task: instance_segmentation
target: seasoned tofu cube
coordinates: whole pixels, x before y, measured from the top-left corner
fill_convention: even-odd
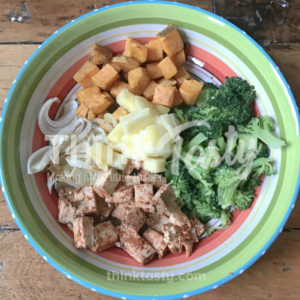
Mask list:
[[[176,89],[175,91],[174,104],[173,103],[174,107],[182,104],[183,102],[183,100],[177,88]]]
[[[148,72],[150,79],[157,79],[163,77],[163,74],[161,70],[158,65],[159,63],[155,62],[157,63],[151,63],[146,65],[146,68]]]
[[[93,186],[94,191],[101,197],[104,198],[112,194],[113,190],[114,191],[121,179],[121,178],[120,174],[114,169],[112,168],[106,171],[102,171],[100,175]]]
[[[172,59],[172,60],[178,69],[184,62],[185,62],[186,58],[184,50],[182,50],[170,58]]]
[[[125,108],[121,107],[119,107],[113,112],[112,116],[113,115],[117,122],[121,121],[120,120],[120,117],[128,114],[128,112]]]
[[[148,85],[143,94],[143,95],[147,100],[152,101],[153,99],[155,89],[157,85],[157,83],[156,82],[152,80]]]
[[[147,214],[146,225],[160,233],[164,232],[163,231],[163,225],[169,223],[169,217],[163,214],[151,213],[149,213]]]
[[[178,68],[178,71],[176,75],[174,76],[177,81],[179,85],[181,85],[185,79],[189,79],[191,77],[189,73],[187,72],[183,66],[182,66]]]
[[[148,183],[153,184],[154,187],[159,188],[166,184],[167,183],[166,178],[158,174],[152,173],[146,170],[143,169],[139,171],[138,176],[139,176],[141,181],[145,183]]]
[[[87,108],[84,104],[80,104],[76,111],[77,115],[81,118],[86,118],[88,114],[88,106]]]
[[[125,168],[123,172],[123,174],[128,175],[130,175],[134,170],[138,170],[138,171],[142,169],[143,167],[143,163],[142,161],[132,160],[134,159],[129,159]]]
[[[94,244],[91,248],[91,250],[95,252],[99,252],[109,248],[113,247],[118,240],[118,234],[116,230],[110,221],[106,221],[95,226],[94,229]]]
[[[164,78],[158,81],[158,83],[162,85],[171,86],[175,86],[177,83],[178,82],[174,79],[170,79],[170,80]]]
[[[135,232],[130,230],[128,230],[122,226],[121,226],[117,228],[119,234],[120,240],[120,242],[125,251],[131,256],[138,262],[143,265],[151,261],[154,257],[156,253],[155,249],[144,239]]]
[[[165,255],[168,249],[168,247],[164,239],[164,236],[159,233],[156,231],[150,228],[148,228],[143,234],[144,239],[155,249],[158,254],[158,257],[161,258]]]
[[[58,222],[62,223],[63,224],[72,224],[75,216],[76,207],[74,207],[65,197],[61,197],[60,195],[58,202]]]
[[[140,184],[140,177],[138,176],[124,175],[123,180],[123,181],[126,187],[127,186],[132,186]]]
[[[165,79],[169,79],[176,75],[177,71],[177,68],[175,64],[170,57],[166,56],[168,57],[166,57],[158,63],[158,66],[162,73]]]
[[[110,93],[112,96],[116,98],[123,88],[124,89],[129,89],[129,85],[126,83],[120,80],[117,81],[111,86]]]
[[[113,83],[119,79],[119,74],[117,70],[113,68],[110,64],[106,64],[104,67],[93,76],[92,77],[92,81],[99,87],[104,90],[109,90]]]
[[[149,81],[150,83],[150,78],[148,73],[146,69],[141,67],[140,67],[138,68],[137,68],[128,72],[128,78],[129,88],[130,92],[131,92],[136,95],[142,95],[146,88],[147,88]]]
[[[142,44],[138,41],[134,39],[130,38],[127,38],[126,41],[124,53],[123,53],[125,56],[132,57],[138,61],[138,62],[142,63],[146,62],[147,58],[148,48],[147,46]]]
[[[83,199],[82,200],[78,206],[76,211],[76,215],[78,216],[89,215],[93,215],[98,213],[98,202],[92,186],[86,186],[79,189],[74,190],[74,198],[81,199]]]
[[[152,103],[165,106],[169,108],[172,108],[174,104],[175,94],[175,89],[177,89],[173,86],[169,86],[158,84],[155,89]]]
[[[127,73],[132,70],[137,68],[141,65],[140,64],[138,61],[131,57],[128,57],[123,55],[119,55],[112,58],[112,64],[115,68],[116,65],[116,69],[124,72]]]
[[[113,99],[108,93],[104,92],[99,95],[99,97],[95,101],[91,103],[92,108],[95,114],[97,114],[97,115],[102,113],[114,103],[114,101]]]
[[[126,228],[133,230],[137,232],[138,232],[145,223],[146,219],[146,215],[145,214],[140,208],[136,207],[134,202],[127,202],[125,203],[119,203],[115,208],[112,213],[112,216],[119,219]]]
[[[157,36],[161,43],[162,47],[164,51],[167,55],[172,56],[182,50],[184,46],[183,42],[179,33],[175,25],[170,24],[162,31],[157,34]]]
[[[91,50],[89,61],[95,64],[96,65],[100,65],[109,62],[112,57],[112,51],[108,48],[97,44],[93,44]]]
[[[174,225],[176,225],[180,227],[186,225],[189,227],[192,227],[191,222],[187,216],[180,210],[179,210],[172,212],[170,215],[170,223]]]
[[[197,99],[201,93],[203,88],[204,83],[196,80],[184,80],[179,89],[180,94],[183,99],[184,103],[191,106],[194,105]]]
[[[94,243],[94,226],[93,222],[94,222],[92,217],[82,216],[81,217],[77,217],[74,219],[73,226],[74,239],[75,247],[78,248],[89,248],[93,247]]]
[[[88,111],[87,119],[90,120],[91,120],[97,117],[97,116],[94,111],[95,110],[91,109]]]
[[[90,87],[93,84],[91,78],[94,75],[99,71],[99,69],[94,63],[87,61],[86,61],[75,74],[73,77],[73,79],[77,82],[84,88]]]
[[[132,186],[125,186],[121,184],[120,184],[118,188],[112,193],[112,195],[105,198],[105,201],[111,203],[116,203],[129,202],[134,201],[133,188]]]
[[[95,99],[101,93],[99,87],[95,86],[88,87],[81,90],[76,94],[78,100],[80,104],[85,104],[93,99]]]
[[[154,40],[149,41],[146,45],[148,49],[147,61],[150,62],[155,62],[159,61],[163,59],[163,51],[161,43],[158,39],[154,39]]]
[[[152,202],[153,194],[153,185],[151,184],[140,184],[134,186],[135,196],[135,205],[143,210],[143,211],[148,212],[155,212],[155,208]]]

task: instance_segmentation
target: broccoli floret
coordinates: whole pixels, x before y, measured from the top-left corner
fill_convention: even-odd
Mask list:
[[[258,147],[260,148],[259,152],[257,154],[256,158],[260,158],[263,157],[268,158],[270,154],[270,150],[268,146],[266,144],[260,143],[259,143]]]
[[[252,164],[252,168],[253,172],[259,176],[263,174],[267,175],[271,175],[275,172],[273,167],[269,158],[262,157],[254,160]]]
[[[260,140],[269,146],[273,148],[277,148],[280,147],[285,146],[285,142],[274,135],[272,133],[274,130],[274,123],[272,119],[266,116],[262,117],[258,117],[252,118],[246,126],[238,126],[238,132],[244,134],[248,134],[258,138]]]
[[[197,100],[196,104],[199,105],[203,105],[209,99],[215,95],[217,93],[218,89],[214,84],[210,83],[205,83],[205,84],[200,95]]]
[[[246,209],[250,207],[252,203],[254,195],[254,191],[253,188],[248,190],[243,191],[239,190],[236,190],[234,197],[234,205],[239,209]]]

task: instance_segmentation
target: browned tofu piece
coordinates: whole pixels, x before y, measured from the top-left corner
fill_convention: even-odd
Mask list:
[[[155,212],[155,208],[152,201],[153,195],[153,185],[151,184],[140,184],[134,186],[135,196],[135,205],[143,210],[143,211],[148,212]]]
[[[160,187],[160,188],[155,194],[153,198],[153,203],[156,203],[156,209],[157,213],[162,214],[166,214],[164,215],[170,216],[172,212],[179,210],[179,208],[176,196],[172,187],[170,184],[166,184]]]
[[[178,83],[177,82],[175,79],[171,79],[169,80],[164,78],[160,80],[159,79],[158,83],[164,85],[170,86],[174,86]]]
[[[126,40],[125,49],[123,54],[126,56],[131,57],[135,59],[139,62],[142,63],[146,62],[147,58],[148,48],[147,46],[142,44],[138,41],[134,39],[130,38],[127,38]]]
[[[157,83],[156,82],[152,80],[148,85],[143,94],[143,95],[147,100],[152,101],[153,99],[155,89],[157,85]]]
[[[122,71],[126,73],[130,71],[131,70],[138,68],[140,65],[140,64],[138,61],[131,57],[128,57],[124,55],[119,55],[112,58],[112,65],[118,70]]]
[[[114,208],[114,205],[110,203],[105,202],[105,199],[102,198],[98,196],[97,198],[98,204],[98,212],[95,218],[97,221],[102,222],[106,220],[110,215]]]
[[[74,190],[74,198],[81,199],[83,199],[82,200],[78,206],[76,211],[76,215],[78,216],[89,215],[94,215],[98,213],[98,202],[92,186],[86,186],[79,189]]]
[[[107,110],[114,102],[113,98],[106,92],[103,92],[96,101],[91,104],[93,110],[95,114],[99,115],[100,114]]]
[[[77,115],[82,118],[86,118],[88,114],[88,107],[85,106],[87,105],[81,104],[80,104],[76,111]]]
[[[77,82],[84,88],[86,88],[92,86],[92,82],[91,77],[96,74],[99,70],[98,66],[92,63],[93,62],[86,61],[75,74],[73,77],[73,79]]]
[[[140,184],[140,177],[138,176],[124,175],[123,180],[124,185],[127,186],[133,186],[139,184]]]
[[[140,208],[136,207],[134,202],[128,202],[124,203],[119,203],[115,208],[112,213],[112,216],[119,219],[126,228],[133,230],[138,232],[145,223],[146,219],[146,215],[145,214]]]
[[[154,187],[159,188],[165,184],[167,183],[166,178],[158,174],[149,172],[149,171],[143,169],[139,171],[138,175],[143,183],[149,183],[153,184]]]
[[[120,242],[125,251],[131,256],[138,262],[143,265],[151,261],[154,257],[156,253],[155,249],[144,239],[135,232],[130,230],[128,230],[122,226],[121,226],[117,228],[119,234]]]
[[[93,76],[92,77],[92,81],[99,87],[104,90],[109,90],[113,83],[118,80],[120,76],[119,75],[118,71],[109,64],[107,64]]]
[[[173,105],[174,107],[182,104],[183,102],[183,100],[177,88],[176,88],[175,92],[174,103]]]
[[[131,186],[124,186],[121,182],[117,188],[112,194],[112,195],[105,198],[105,201],[111,203],[116,203],[129,202],[134,201],[133,187]]]
[[[95,113],[93,109],[90,109],[88,112],[87,118],[88,120],[92,120],[92,119],[96,118],[97,115]]]
[[[172,56],[182,50],[184,46],[183,42],[179,33],[175,25],[170,24],[162,31],[157,34],[157,36],[161,43],[162,47],[164,51],[167,55]]]
[[[173,86],[169,86],[158,84],[155,89],[152,103],[162,105],[167,107],[172,108],[174,104],[175,94],[175,90],[177,89]]]
[[[109,62],[112,57],[112,51],[108,48],[97,44],[93,44],[91,48],[91,52],[90,54],[89,61],[95,64],[96,65],[101,65],[105,63]]]
[[[183,66],[181,66],[178,70],[177,74],[174,76],[177,81],[179,85],[181,85],[185,79],[189,79],[191,77],[189,73],[187,72]]]
[[[184,50],[179,51],[178,53],[171,57],[172,60],[178,69],[186,60],[186,56]]]
[[[146,44],[146,45],[148,49],[147,61],[150,62],[155,62],[159,61],[163,59],[163,51],[161,43],[158,39],[154,39],[150,41]]]
[[[128,112],[125,108],[121,107],[119,107],[113,112],[112,116],[113,115],[117,122],[121,121],[120,120],[120,117],[128,114]]]
[[[185,104],[190,106],[194,105],[197,99],[201,93],[204,85],[204,83],[196,80],[184,80],[179,89],[180,94],[182,97]]]
[[[92,100],[90,99],[93,99],[101,93],[99,87],[98,87],[94,85],[93,86],[86,88],[83,89],[78,92],[77,93],[76,95],[78,100],[80,104],[85,104],[85,102],[88,102]]]
[[[192,226],[190,221],[188,217],[180,210],[179,210],[172,212],[170,215],[170,223],[174,225],[176,225],[180,227],[186,225],[189,227],[191,227]]]
[[[73,206],[70,201],[69,201],[64,197],[59,197],[58,204],[58,222],[62,223],[63,224],[72,224],[75,216],[76,207]]]
[[[123,171],[123,174],[128,175],[130,175],[134,170],[138,170],[138,171],[142,169],[143,167],[143,163],[142,161],[132,160],[134,159],[129,159],[125,168]]]
[[[128,77],[129,89],[133,94],[138,95],[142,95],[145,90],[147,87],[150,81],[150,78],[148,73],[146,69],[144,68],[140,67],[138,68],[137,68],[128,72]]]
[[[162,73],[165,79],[169,79],[176,75],[177,71],[177,67],[176,66],[170,57],[167,56],[162,60],[159,62],[158,66]]]
[[[94,230],[93,217],[82,216],[80,217],[76,217],[74,220],[73,225],[74,239],[75,247],[78,248],[89,248],[93,247],[94,243]]]
[[[122,89],[129,89],[129,85],[126,83],[120,80],[116,81],[111,87],[110,92],[112,96],[116,98],[118,94],[119,94]]]
[[[91,246],[91,250],[95,252],[99,252],[109,248],[113,247],[118,240],[118,234],[116,230],[110,221],[106,221],[95,226],[94,229],[94,244],[92,248]]]
[[[165,241],[164,240],[164,236],[159,233],[156,231],[150,228],[148,228],[143,234],[144,239],[155,249],[158,254],[158,257],[161,258],[165,255],[168,249],[168,247]]]
[[[163,225],[165,224],[169,224],[169,217],[163,214],[152,213],[148,213],[147,216],[146,221],[146,225],[158,232],[161,233],[162,233]]]
[[[150,63],[146,65],[146,68],[148,72],[150,79],[157,79],[163,77],[163,76],[162,72],[158,65],[160,63],[154,62],[156,63]]]
[[[115,169],[112,168],[106,171],[102,171],[100,175],[97,179],[93,186],[94,191],[101,197],[104,198],[112,194],[115,189],[120,181],[121,180],[121,176],[120,175]]]

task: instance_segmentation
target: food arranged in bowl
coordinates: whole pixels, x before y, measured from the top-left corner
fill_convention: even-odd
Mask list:
[[[123,54],[114,56],[110,49],[97,44],[92,45],[90,56],[73,77],[83,87],[76,93],[76,99],[62,102],[54,120],[49,118],[48,112],[54,102],[60,102],[57,98],[48,99],[42,107],[39,116],[39,128],[50,140],[49,145],[33,153],[28,160],[28,173],[33,174],[42,171],[48,172],[48,190],[52,194],[53,185],[59,197],[58,208],[58,222],[65,224],[74,234],[74,243],[76,248],[88,248],[96,253],[115,246],[122,248],[140,264],[145,264],[157,257],[161,259],[169,250],[172,254],[180,253],[185,249],[187,257],[191,255],[194,244],[217,229],[229,227],[232,211],[250,208],[255,194],[255,188],[259,186],[264,175],[271,175],[275,172],[269,154],[269,147],[277,148],[285,146],[285,142],[272,134],[275,129],[273,120],[267,116],[259,116],[255,110],[255,88],[239,77],[228,78],[220,86],[200,81],[183,67],[189,54],[189,45],[184,44],[176,26],[170,25],[145,45],[134,38],[127,37]]]

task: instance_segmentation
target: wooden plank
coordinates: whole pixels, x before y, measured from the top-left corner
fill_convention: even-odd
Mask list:
[[[0,22],[0,43],[17,42],[41,42],[58,29],[74,19],[97,8],[122,2],[127,0],[83,0],[71,1],[57,0],[47,1],[47,5],[38,0],[30,0],[26,1],[28,10],[30,13],[31,17],[23,19],[23,23],[15,22],[11,22],[11,18],[16,12],[18,16],[28,14],[27,10],[19,0],[9,0],[11,1],[0,0],[1,13]],[[179,0],[179,2],[197,6],[207,10],[212,10],[212,0]]]

